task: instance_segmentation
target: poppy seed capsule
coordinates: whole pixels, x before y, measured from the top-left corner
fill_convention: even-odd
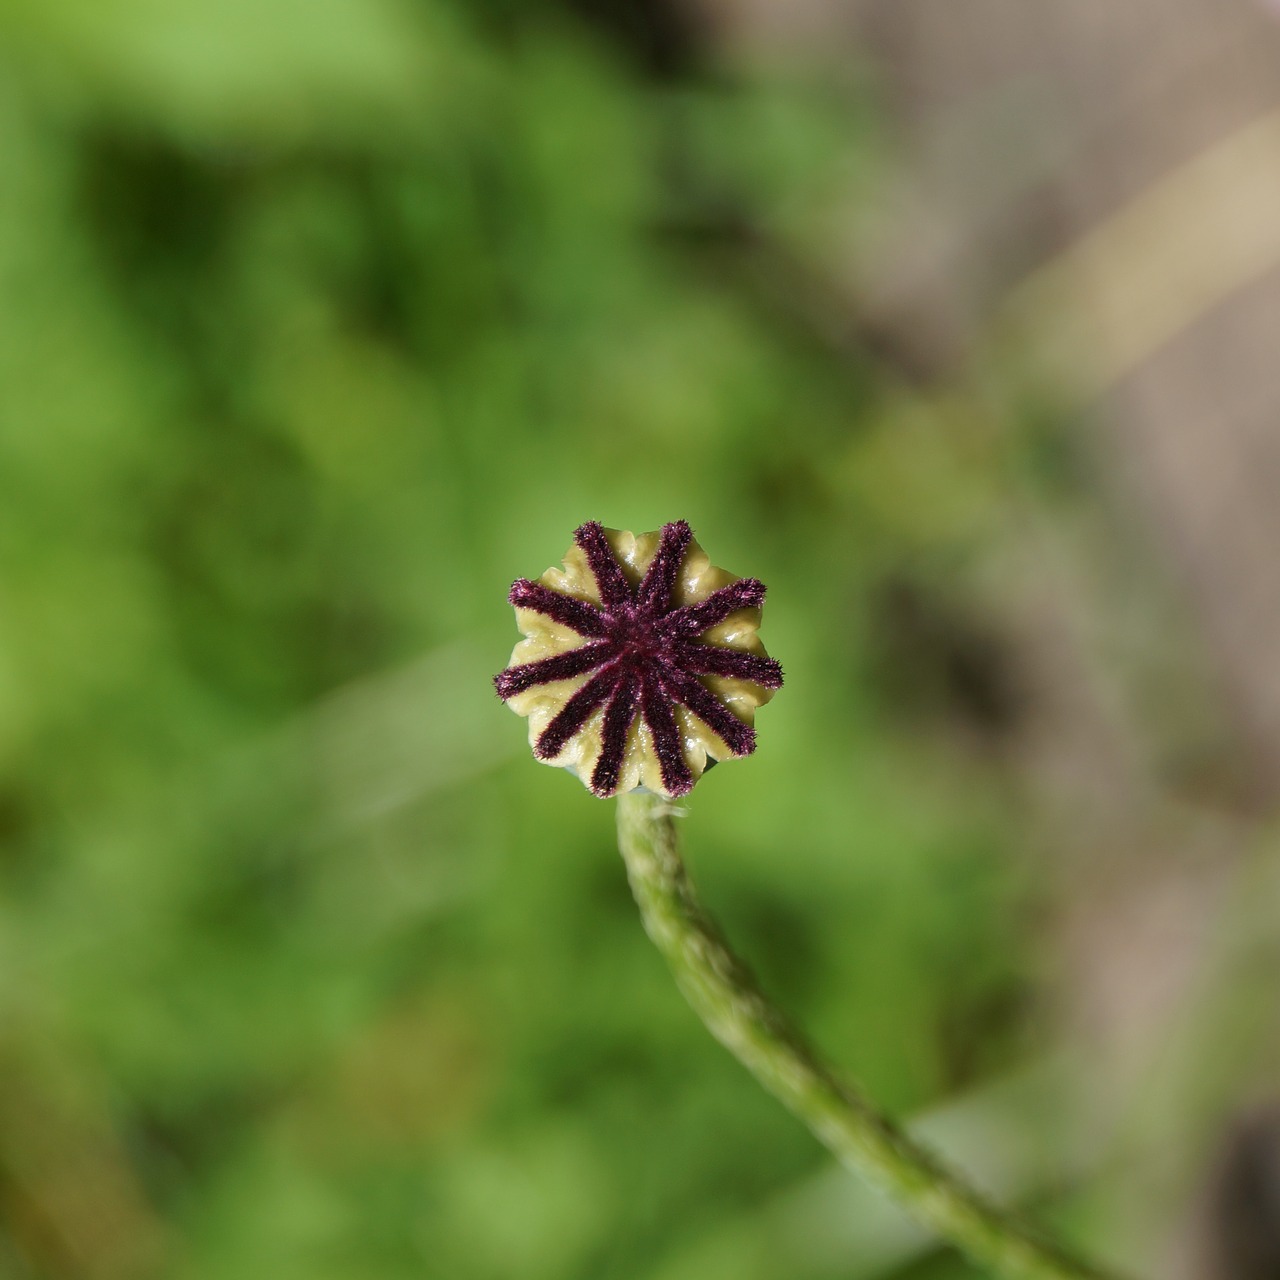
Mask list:
[[[676,521],[639,536],[588,522],[577,529],[562,569],[550,569],[537,581],[517,579],[508,596],[524,639],[514,647],[510,666],[493,679],[499,696],[518,714],[528,717],[531,747],[537,759],[575,772],[596,796],[606,798],[641,787],[669,798],[685,795],[710,762],[750,754],[755,748],[754,713],[784,682],[781,666],[767,655],[757,635],[765,588],[757,579],[740,579],[712,565],[685,521]]]

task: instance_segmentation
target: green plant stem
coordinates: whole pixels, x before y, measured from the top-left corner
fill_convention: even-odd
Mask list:
[[[1113,1280],[1110,1274],[1078,1260],[1020,1220],[992,1204],[905,1133],[852,1084],[841,1079],[765,997],[745,965],[734,955],[701,905],[683,863],[669,803],[648,793],[634,792],[618,798],[619,845],[647,933],[668,961],[679,987],[709,1030],[846,1165],[885,1191],[927,1227],[997,1275],[1012,1280]]]

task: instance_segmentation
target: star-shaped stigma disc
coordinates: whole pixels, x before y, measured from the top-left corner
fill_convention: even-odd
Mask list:
[[[517,579],[508,596],[527,639],[517,646],[510,666],[494,678],[499,697],[528,718],[534,755],[544,762],[575,768],[594,794],[604,798],[641,785],[672,797],[687,794],[709,760],[748,755],[755,749],[754,709],[769,699],[784,681],[781,666],[764,652],[756,633],[766,588],[756,578],[739,579],[711,566],[684,520],[665,524],[660,532],[636,537],[589,522],[577,528],[563,571],[551,570],[539,581]]]

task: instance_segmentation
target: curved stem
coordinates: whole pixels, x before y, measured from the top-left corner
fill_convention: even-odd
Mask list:
[[[752,975],[728,947],[700,903],[682,862],[669,804],[658,796],[633,791],[618,798],[619,846],[646,931],[667,960],[681,990],[709,1030],[845,1164],[888,1193],[922,1223],[994,1273],[1009,1280],[1113,1280],[1110,1274],[1076,1259],[1030,1227],[986,1200],[884,1115],[857,1088],[837,1076],[761,992]]]

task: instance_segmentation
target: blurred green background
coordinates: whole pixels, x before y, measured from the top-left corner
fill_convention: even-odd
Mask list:
[[[795,1280],[890,1274],[940,1280],[972,1274],[868,1196],[704,1034],[641,933],[612,842],[612,807],[528,757],[524,727],[491,694],[516,635],[504,592],[557,561],[583,519],[639,531],[684,516],[717,563],[770,584],[763,637],[788,670],[787,688],[761,713],[758,755],[710,775],[690,800],[689,855],[708,902],[772,991],[897,1115],[932,1114],[949,1151],[1084,1243],[1119,1249],[1160,1235],[1080,1194],[1096,1175],[1136,1185],[1114,1142],[1082,1142],[1072,1119],[1101,1086],[1072,1054],[1096,1050],[1072,994],[1072,958],[1096,954],[1064,924],[1129,844],[1082,790],[1050,786],[1059,756],[1098,761],[1035,702],[1035,688],[1094,687],[1070,662],[1021,659],[1024,634],[1059,636],[1058,615],[1023,608],[1046,593],[1046,563],[1083,565],[1093,603],[1062,612],[1091,620],[1128,601],[1122,635],[1100,664],[1154,712],[1157,774],[1231,809],[1230,753],[1183,654],[1147,641],[1191,632],[1158,558],[1106,500],[1105,467],[1079,442],[1079,408],[1016,350],[930,373],[861,306],[842,264],[878,242],[868,228],[904,145],[874,56],[740,56],[679,7],[416,0],[6,0],[0,7],[0,1276],[20,1278]],[[1162,1186],[1141,1203],[1179,1204]]]

